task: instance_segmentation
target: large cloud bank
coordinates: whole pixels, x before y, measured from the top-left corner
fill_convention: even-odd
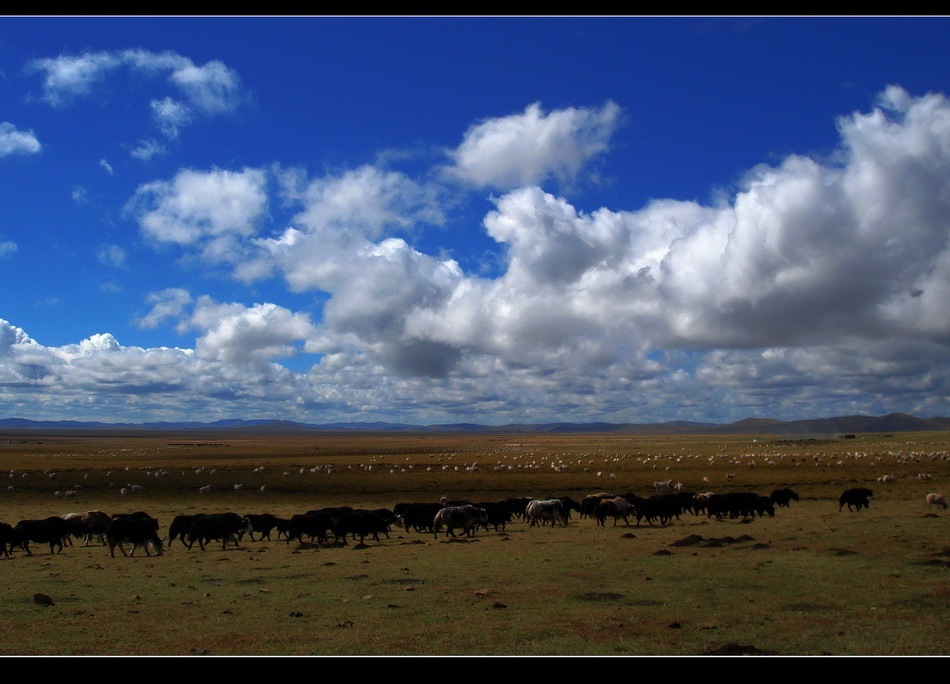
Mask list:
[[[620,115],[618,105],[544,112],[539,107],[472,126],[438,172],[419,179],[381,166],[367,166],[316,179],[288,169],[182,170],[175,178],[142,186],[128,208],[146,238],[167,243],[229,272],[244,284],[280,278],[290,290],[327,297],[319,322],[274,304],[221,303],[177,289],[155,294],[141,324],[198,331],[195,349],[129,349],[105,335],[68,348],[45,349],[8,323],[0,333],[0,356],[5,386],[106,388],[104,365],[114,368],[108,388],[137,388],[153,402],[161,392],[183,392],[186,383],[189,397],[230,398],[236,407],[264,406],[287,417],[398,416],[435,421],[461,416],[486,422],[561,418],[647,420],[671,413],[683,418],[734,419],[751,413],[884,412],[894,404],[926,415],[946,410],[950,285],[950,101],[936,93],[914,98],[896,86],[887,88],[872,111],[839,118],[840,147],[826,159],[797,156],[749,170],[730,202],[712,205],[666,198],[632,210],[602,208],[587,213],[543,186],[550,181],[568,189],[592,159],[607,152]],[[473,186],[502,190],[482,224],[502,255],[504,271],[492,279],[466,273],[450,255],[424,253],[410,243],[413,230],[447,225],[446,196]],[[297,207],[288,228],[264,235],[260,223],[270,200]],[[224,96],[202,91],[202,74],[172,72],[192,106]],[[301,353],[320,355],[309,371],[292,372],[274,362]],[[70,74],[50,71],[47,98],[69,90]]]

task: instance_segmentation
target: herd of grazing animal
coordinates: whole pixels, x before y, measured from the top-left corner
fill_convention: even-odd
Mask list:
[[[68,514],[62,517],[51,516],[41,520],[22,520],[15,526],[0,522],[0,555],[12,558],[12,549],[19,548],[31,556],[30,543],[49,543],[50,554],[62,552],[66,544],[70,544],[73,537],[84,539],[87,545],[95,535],[99,543],[107,544],[112,557],[117,546],[124,555],[133,555],[140,546],[144,548],[147,555],[151,555],[150,548],[159,556],[163,553],[163,544],[158,535],[159,525],[157,520],[143,512],[110,516],[102,511],[92,511],[82,514]],[[128,543],[132,544],[131,551],[127,553],[124,546]]]
[[[222,551],[232,544],[237,548],[246,534],[251,541],[278,540],[345,545],[349,537],[363,544],[367,536],[380,543],[380,534],[388,537],[393,525],[408,532],[456,538],[456,531],[467,537],[475,536],[480,528],[503,529],[516,518],[530,526],[568,527],[572,510],[604,527],[609,519],[629,525],[634,517],[638,527],[641,523],[666,525],[686,512],[720,520],[774,516],[776,507],[789,507],[791,501],[799,501],[799,495],[789,488],[774,490],[769,497],[747,492],[717,493],[666,492],[642,498],[630,493],[621,495],[602,493],[591,495],[578,502],[568,497],[541,499],[515,498],[494,502],[449,501],[397,504],[393,509],[361,510],[343,506],[313,510],[284,519],[267,513],[242,516],[232,512],[175,516],[162,539],[159,522],[144,512],[110,515],[100,510],[35,520],[22,520],[14,526],[0,522],[0,557],[10,558],[16,548],[32,556],[30,544],[49,544],[50,554],[59,553],[76,538],[86,546],[95,543],[108,546],[112,558],[117,546],[123,555],[134,556],[137,549],[159,556],[177,540],[190,550],[196,542],[202,551],[213,542],[220,542]],[[870,507],[871,489],[852,487],[839,496],[839,513],[847,506],[850,512]],[[944,494],[930,493],[925,497],[928,508],[948,508]]]

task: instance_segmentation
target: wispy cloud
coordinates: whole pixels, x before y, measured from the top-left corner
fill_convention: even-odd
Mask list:
[[[152,329],[170,319],[174,320],[180,318],[188,305],[192,303],[193,299],[187,290],[180,288],[169,288],[162,291],[149,294],[147,300],[152,306],[151,310],[143,317],[134,321],[138,326],[145,329]]]
[[[104,244],[99,247],[96,253],[98,262],[103,265],[112,268],[125,268],[127,256],[126,250],[120,246],[113,244]]]
[[[152,139],[141,140],[138,145],[130,150],[130,156],[141,161],[148,161],[157,155],[165,154],[167,150],[163,145]],[[111,167],[108,167],[111,172]]]
[[[59,107],[68,104],[72,99],[89,94],[96,83],[100,82],[105,74],[121,65],[122,61],[118,55],[112,53],[98,52],[75,56],[62,56],[55,58],[46,58],[36,59],[27,65],[27,71],[31,73],[40,73],[44,75],[42,100],[53,106]]]
[[[172,100],[169,96],[161,100],[153,100],[150,104],[155,121],[162,133],[169,139],[174,139],[178,137],[180,129],[191,122],[192,116],[187,106],[181,102]]]
[[[248,99],[238,74],[220,61],[211,61],[199,67],[188,58],[169,51],[158,53],[140,49],[134,50],[89,52],[78,56],[66,55],[32,60],[26,67],[27,72],[39,74],[43,76],[41,100],[55,107],[65,107],[80,98],[92,96],[98,87],[106,91],[110,75],[122,69],[146,76],[164,76],[180,99],[174,99],[169,96],[149,102],[155,124],[168,139],[175,139],[183,127],[193,122],[197,116],[215,116],[238,109]],[[139,159],[145,148],[140,148]]]

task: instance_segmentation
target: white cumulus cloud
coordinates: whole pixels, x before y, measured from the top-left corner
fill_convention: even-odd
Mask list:
[[[267,209],[266,174],[261,170],[246,168],[240,171],[215,169],[205,172],[181,169],[171,181],[156,181],[140,186],[126,208],[136,217],[144,235],[159,242],[168,242],[183,245],[200,245],[207,257],[225,261],[231,258],[230,250],[235,246],[233,238],[253,236],[257,231],[258,224]]]
[[[12,124],[8,122],[0,122],[0,157],[17,154],[34,154],[41,151],[41,144],[35,136],[33,131],[23,131],[19,130]]]
[[[304,342],[314,334],[314,327],[306,314],[293,312],[272,303],[257,304],[249,308],[239,304],[228,304],[216,303],[210,297],[202,296],[197,301],[188,324],[202,331],[202,335],[197,339],[196,352],[199,358],[239,365],[267,363],[276,357],[294,356],[298,351],[294,344]]]
[[[529,185],[499,197],[483,223],[488,235],[505,247],[505,270],[498,278],[484,279],[463,273],[456,263],[419,252],[401,238],[383,237],[394,221],[366,220],[355,208],[348,215],[320,193],[291,230],[256,244],[295,289],[328,291],[324,326],[372,350],[393,370],[442,376],[460,365],[467,355],[490,354],[506,363],[559,367],[637,361],[653,349],[765,348],[836,343],[846,339],[927,339],[945,344],[950,338],[950,317],[945,316],[950,275],[950,104],[941,94],[914,98],[898,89],[889,89],[874,112],[843,117],[838,123],[843,142],[832,162],[794,155],[773,166],[763,165],[750,170],[731,202],[712,206],[674,200],[658,200],[639,210],[580,212],[566,200]]]
[[[449,153],[455,163],[445,169],[449,174],[474,185],[506,190],[526,185],[540,184],[552,177],[563,182],[573,181],[584,166],[595,156],[608,150],[610,138],[619,122],[621,110],[616,103],[608,102],[598,109],[568,107],[545,114],[538,103],[530,105],[522,113],[483,121],[468,130],[458,148]]]

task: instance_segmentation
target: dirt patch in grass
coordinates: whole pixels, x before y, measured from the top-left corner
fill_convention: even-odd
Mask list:
[[[729,643],[714,649],[705,651],[700,655],[720,655],[727,656],[750,655],[780,655],[778,652],[760,649],[753,645],[741,645],[737,643]]]
[[[576,597],[578,600],[587,601],[615,601],[623,599],[623,594],[612,593],[589,593],[580,595]]]
[[[829,611],[834,609],[834,606],[815,603],[796,603],[792,604],[788,604],[781,607],[784,610],[795,612],[816,612]]]
[[[755,541],[752,537],[745,535],[735,538],[728,536],[721,538],[712,538],[706,539],[699,535],[691,535],[668,545],[674,547],[700,546],[706,548],[720,548],[724,546]],[[767,545],[757,544],[756,548],[767,548]]]
[[[691,546],[702,543],[705,539],[699,535],[690,535],[686,537],[677,541],[671,543],[670,546],[677,547],[686,547]]]
[[[723,538],[717,538],[706,540],[703,546],[707,548],[720,548],[727,545],[735,544],[736,540],[733,538],[728,536]]]

